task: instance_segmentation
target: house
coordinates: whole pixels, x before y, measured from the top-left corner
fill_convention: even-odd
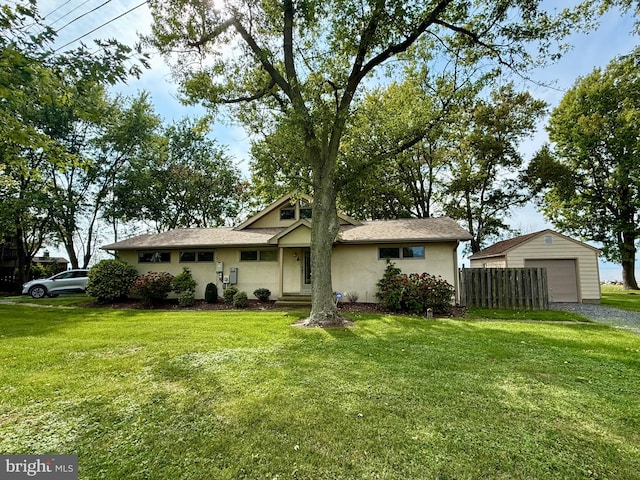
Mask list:
[[[310,236],[311,228],[312,199],[308,196],[298,197],[285,195],[260,212],[236,227],[178,229],[156,234],[145,234],[104,246],[104,250],[114,251],[117,257],[135,266],[141,274],[151,271],[164,271],[174,274],[180,273],[185,266],[189,268],[198,284],[195,298],[203,298],[206,284],[215,282],[219,290],[231,284],[251,295],[258,288],[268,288],[275,299],[292,294],[311,294]],[[470,240],[472,236],[450,218],[410,219],[362,222],[340,214],[340,232],[334,244],[332,256],[332,280],[335,291],[356,293],[360,302],[376,302],[376,284],[382,277],[389,259],[406,273],[428,273],[442,277],[457,287],[457,249],[459,242]]]
[[[470,267],[478,268],[546,267],[550,302],[600,303],[601,298],[598,259],[600,251],[596,248],[549,229],[495,243],[470,257]]]
[[[39,265],[51,272],[51,275],[62,272],[67,270],[69,262],[66,258],[60,257],[51,257],[49,251],[45,250],[43,256],[35,256],[32,260],[33,265]]]

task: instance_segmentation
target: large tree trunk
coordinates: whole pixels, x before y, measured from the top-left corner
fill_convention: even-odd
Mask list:
[[[621,261],[623,272],[623,289],[638,290],[638,285],[635,276],[635,263],[636,249],[635,245],[636,239],[636,235],[632,233],[622,233],[623,241],[620,249],[622,254],[622,261]]]
[[[336,194],[334,182],[334,163],[326,157],[316,163],[313,172],[314,197],[311,236],[312,306],[310,317],[305,321],[305,325],[316,326],[329,326],[342,324],[342,320],[338,312],[333,291],[331,270],[332,248],[339,230],[339,224],[336,206]]]

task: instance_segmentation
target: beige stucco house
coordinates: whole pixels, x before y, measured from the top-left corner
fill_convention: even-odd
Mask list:
[[[503,268],[546,267],[549,290],[549,302],[568,302],[599,303],[601,298],[598,258],[600,252],[597,248],[548,229],[499,242],[471,256],[469,265],[473,268]]]
[[[180,273],[185,266],[189,268],[198,284],[195,298],[203,298],[206,283],[216,283],[219,291],[231,283],[251,296],[256,288],[269,288],[273,300],[285,295],[311,293],[310,239],[312,198],[286,195],[243,223],[235,227],[177,229],[162,233],[142,235],[101,247],[106,250],[115,252],[117,257],[135,266],[141,274],[152,271],[164,271],[174,274]],[[450,218],[410,219],[362,222],[340,214],[341,229],[334,245],[332,259],[332,279],[335,292],[356,292],[359,302],[376,302],[376,284],[382,277],[388,258],[406,273],[428,273],[442,277],[457,288],[457,248],[460,242],[470,240],[470,235]]]

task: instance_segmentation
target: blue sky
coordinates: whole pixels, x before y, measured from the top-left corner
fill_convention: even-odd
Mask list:
[[[568,39],[573,49],[555,64],[535,72],[532,79],[543,84],[555,84],[555,89],[528,82],[520,85],[521,89],[527,89],[537,98],[544,100],[552,107],[560,101],[565,91],[573,85],[578,77],[588,74],[596,67],[605,67],[614,57],[630,52],[638,43],[638,38],[632,35],[633,19],[630,15],[622,16],[619,12],[613,11],[602,17],[598,29],[588,34],[576,34]],[[125,85],[118,86],[114,91],[132,96],[143,89],[149,92],[157,112],[168,121],[186,116],[200,116],[205,112],[200,108],[182,106],[178,100],[177,89],[162,58],[155,54],[151,62],[152,68],[144,72],[140,79],[132,79]],[[107,5],[75,21],[60,31],[56,45],[62,46],[117,16],[140,4],[142,0],[111,0]],[[151,18],[147,5],[139,8],[81,40],[90,45],[93,38],[116,38],[125,43],[135,43],[138,34],[146,34],[150,32]],[[40,12],[54,28],[59,28],[84,13],[103,4],[105,0],[89,0],[83,5],[84,0],[48,0],[39,2]],[[234,157],[242,171],[248,172],[248,162],[249,138],[240,127],[216,123],[212,129],[212,135],[221,144],[227,146],[229,154]],[[511,220],[512,225],[525,233],[553,227],[536,211],[533,205],[514,211]],[[543,121],[535,135],[521,145],[521,150],[527,160],[547,138]],[[604,270],[612,266],[603,263],[603,277],[607,277]],[[613,266],[616,270],[613,278],[619,278],[619,267]],[[573,2],[553,2],[553,5],[568,3]],[[68,12],[81,5],[76,11]]]

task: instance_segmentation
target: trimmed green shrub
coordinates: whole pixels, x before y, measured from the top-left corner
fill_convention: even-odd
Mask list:
[[[266,288],[259,288],[255,290],[254,290],[253,294],[258,300],[262,302],[266,302],[268,301],[271,294],[270,290]]]
[[[246,292],[242,291],[238,291],[233,297],[233,299],[232,303],[235,308],[247,308],[249,305],[248,297]]]
[[[205,301],[208,303],[217,303],[218,301],[218,289],[216,284],[214,283],[209,283],[206,285],[205,292]]]
[[[192,291],[194,293],[198,283],[194,280],[193,276],[188,267],[183,267],[183,271],[179,274],[174,277],[172,282],[174,291],[178,293]]]
[[[189,307],[194,305],[195,303],[195,295],[193,291],[184,291],[186,292],[181,292],[177,294],[178,302],[179,306],[184,307]]]
[[[426,273],[401,274],[399,269],[389,262],[382,279],[377,284],[378,290],[376,295],[380,302],[382,307],[395,312],[405,312],[415,314],[425,314],[430,307],[434,313],[447,314],[452,310],[452,301],[455,291],[453,286],[443,279]]]
[[[119,260],[113,259],[100,261],[89,270],[88,275],[87,294],[96,298],[98,302],[105,303],[123,298],[127,296],[134,281],[138,278],[138,274],[134,266]]]
[[[170,273],[164,272],[150,272],[136,279],[131,288],[130,294],[141,297],[145,306],[153,306],[162,303],[168,296],[172,289],[172,282],[174,277]]]
[[[223,299],[224,303],[228,305],[232,305],[235,294],[239,292],[238,288],[234,286],[230,286],[223,290]]]
[[[183,272],[175,276],[172,282],[173,290],[177,293],[179,305],[184,307],[193,306],[195,303],[195,291],[197,284],[192,275],[188,267],[183,267]]]

